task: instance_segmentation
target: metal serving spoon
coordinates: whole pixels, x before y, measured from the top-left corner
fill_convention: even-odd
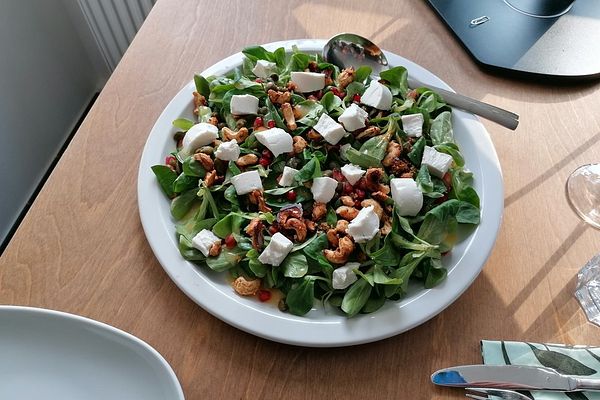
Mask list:
[[[323,56],[325,60],[341,68],[345,68],[350,66],[367,65],[371,67],[374,74],[378,74],[384,69],[388,67],[388,61],[382,50],[376,45],[367,39],[359,35],[348,33],[341,33],[329,39],[323,49]],[[413,78],[409,74],[408,83],[410,88],[428,87],[440,95],[444,100],[448,104],[488,119],[512,130],[517,128],[519,121],[519,115],[486,103],[431,85],[421,82]]]

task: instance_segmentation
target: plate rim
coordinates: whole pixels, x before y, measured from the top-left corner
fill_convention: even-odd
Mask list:
[[[499,160],[488,132],[474,115],[453,108],[453,118],[458,118],[467,125],[467,131],[478,130],[481,137],[477,138],[476,146],[485,150],[479,162],[487,166],[486,170],[491,174],[487,182],[483,181],[482,185],[494,185],[494,197],[491,192],[482,199],[482,223],[474,229],[470,245],[477,233],[483,231],[491,238],[479,248],[478,267],[459,284],[448,279],[442,284],[450,287],[442,305],[414,319],[400,328],[386,330],[382,332],[372,332],[365,323],[355,322],[360,320],[373,322],[381,311],[344,320],[349,330],[362,329],[363,333],[337,331],[340,336],[328,337],[320,332],[304,335],[281,328],[281,322],[302,330],[316,322],[323,329],[331,330],[333,322],[312,321],[306,316],[298,318],[281,312],[271,305],[279,315],[264,311],[230,294],[226,296],[226,305],[220,304],[221,309],[215,309],[213,300],[196,292],[199,287],[217,293],[222,293],[208,277],[213,274],[209,271],[200,271],[193,263],[183,260],[175,247],[179,261],[172,259],[173,249],[165,251],[164,246],[152,232],[162,224],[155,220],[153,210],[145,199],[148,190],[164,195],[154,181],[149,167],[156,163],[156,159],[149,160],[149,153],[158,135],[165,132],[157,127],[169,116],[167,111],[175,107],[180,98],[193,88],[193,80],[187,83],[169,102],[157,119],[149,134],[141,156],[138,174],[138,208],[145,235],[156,258],[174,283],[191,299],[212,315],[237,328],[257,336],[282,343],[314,347],[334,347],[354,345],[381,340],[407,331],[431,319],[453,303],[472,283],[483,268],[494,246],[502,220],[504,196],[503,180]],[[448,90],[453,89],[427,69],[405,58],[384,50],[391,65],[402,65],[429,76],[425,81]],[[326,41],[322,39],[297,39],[273,42],[261,45],[269,50],[284,46],[288,51],[294,44],[302,51],[319,51]],[[217,62],[200,73],[206,77],[241,64],[242,53],[238,52]],[[174,232],[174,221],[169,220],[171,227],[163,232],[162,240]],[[175,263],[190,266],[195,272],[176,270]],[[408,305],[435,288],[422,290],[416,298],[409,300]],[[187,274],[194,282],[183,280],[181,274]],[[252,313],[252,318],[248,318],[246,312]],[[484,224],[484,217],[491,219]],[[462,261],[463,256],[455,265]]]
[[[55,318],[59,320],[66,320],[81,324],[82,327],[92,327],[124,339],[129,343],[133,343],[143,349],[155,359],[166,373],[175,390],[179,400],[185,400],[183,390],[179,381],[172,367],[160,353],[145,341],[125,331],[105,323],[83,316],[62,311],[39,307],[12,305],[0,305],[0,318],[4,312],[26,315],[40,316]]]

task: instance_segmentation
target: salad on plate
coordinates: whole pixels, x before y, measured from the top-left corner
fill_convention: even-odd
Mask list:
[[[257,296],[261,302],[277,297],[279,310],[297,315],[306,315],[318,299],[350,317],[378,310],[388,300],[400,300],[407,292],[409,281],[417,281],[426,288],[434,287],[447,277],[443,259],[457,241],[460,226],[474,227],[480,221],[479,199],[453,134],[451,110],[437,94],[426,88],[408,89],[406,69],[398,65],[372,77],[369,66],[341,70],[318,56],[294,50],[291,54],[280,48],[271,52],[259,46],[243,49],[244,63],[226,76],[194,77],[196,89],[192,98],[194,119],[175,119],[174,148],[162,164],[151,167],[161,188],[170,200],[181,256],[203,268],[229,274],[233,291],[242,296]]]

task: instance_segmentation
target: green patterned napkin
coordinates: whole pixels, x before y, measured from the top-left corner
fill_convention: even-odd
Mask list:
[[[490,365],[518,365],[541,366],[552,368],[561,373],[589,378],[600,378],[600,347],[582,346],[573,346],[558,344],[544,344],[523,342],[501,341],[491,341],[483,340],[481,343],[483,362]],[[542,391],[533,391],[528,395],[535,400],[600,400],[600,392],[580,392],[562,393]]]

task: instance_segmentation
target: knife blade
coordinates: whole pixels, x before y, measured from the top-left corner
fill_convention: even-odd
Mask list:
[[[567,392],[585,390],[600,390],[600,379],[588,378],[580,378],[562,374],[550,368],[533,366],[504,365],[500,366],[486,365],[466,365],[442,369],[432,374],[431,379],[434,384],[445,386],[462,387],[475,387],[498,388],[517,390],[543,390]]]

